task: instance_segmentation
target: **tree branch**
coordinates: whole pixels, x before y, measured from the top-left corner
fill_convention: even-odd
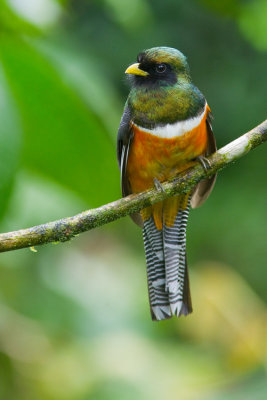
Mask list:
[[[0,252],[2,252],[34,246],[52,242],[62,242],[67,241],[76,235],[138,211],[150,205],[167,198],[175,194],[188,192],[202,179],[215,173],[240,158],[259,145],[267,141],[267,119],[265,121],[247,133],[227,145],[209,157],[211,167],[206,174],[201,166],[197,165],[180,174],[174,179],[165,182],[163,185],[165,192],[159,192],[155,188],[138,194],[131,195],[100,207],[83,212],[75,216],[62,219],[26,229],[7,233],[0,234]]]

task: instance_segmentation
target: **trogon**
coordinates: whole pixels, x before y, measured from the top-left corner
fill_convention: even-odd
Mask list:
[[[205,166],[206,157],[216,150],[216,144],[211,125],[211,112],[204,96],[192,82],[186,57],[177,49],[166,47],[156,47],[140,52],[137,58],[137,62],[129,66],[125,71],[128,75],[131,88],[119,127],[117,141],[117,155],[121,173],[122,196],[143,191],[154,186],[160,188],[161,183],[200,161]],[[192,312],[186,253],[186,231],[189,209],[200,206],[208,197],[214,186],[216,175],[201,181],[189,194],[177,195],[143,209],[140,213],[131,216],[134,221],[143,228],[143,235],[147,267],[147,277],[151,315],[153,320],[161,320],[176,316],[186,315]]]

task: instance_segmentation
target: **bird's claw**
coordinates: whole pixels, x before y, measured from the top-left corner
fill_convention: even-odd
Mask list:
[[[166,193],[165,192],[165,190],[160,182],[157,178],[154,178],[154,185],[157,191],[162,192]]]
[[[208,172],[208,171],[211,167],[210,160],[203,156],[198,156],[197,158],[196,156],[196,161],[200,163],[206,173]]]

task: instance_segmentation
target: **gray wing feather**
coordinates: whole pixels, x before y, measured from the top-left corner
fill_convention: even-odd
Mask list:
[[[129,108],[127,104],[126,104],[120,124],[117,137],[117,154],[118,162],[120,167],[121,175],[121,188],[123,197],[124,197],[132,193],[131,187],[127,175],[127,165],[129,153],[134,134],[130,124],[131,120],[131,113]],[[131,215],[132,220],[141,227],[143,227],[143,222],[140,213],[136,213]]]

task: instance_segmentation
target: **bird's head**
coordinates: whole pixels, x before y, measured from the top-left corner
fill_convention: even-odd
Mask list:
[[[137,63],[131,64],[124,73],[129,74],[130,82],[134,87],[147,87],[156,88],[160,87],[173,86],[180,82],[191,82],[188,64],[184,55],[179,51],[173,48],[165,47],[156,47],[143,51],[137,55]]]

